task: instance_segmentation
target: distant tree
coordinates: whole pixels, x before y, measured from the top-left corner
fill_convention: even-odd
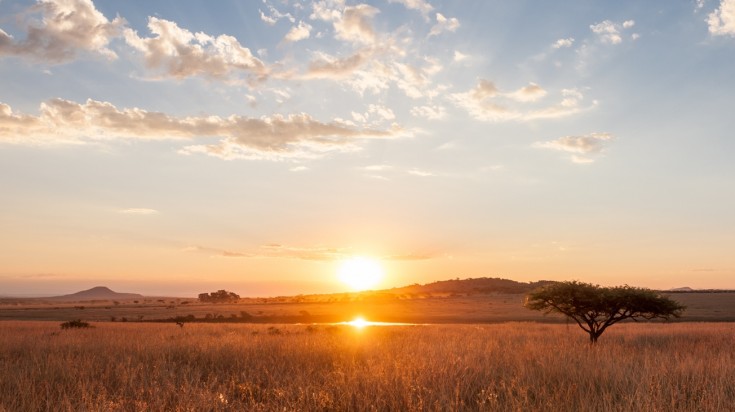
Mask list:
[[[658,318],[666,320],[672,317],[680,317],[685,307],[677,302],[654,291],[647,289],[628,286],[606,287],[574,281],[552,283],[537,289],[527,294],[525,304],[528,309],[543,311],[547,313],[560,313],[574,320],[583,330],[589,334],[591,344],[595,344],[600,336],[609,326],[626,319],[638,320],[643,319],[649,320]]]
[[[87,322],[79,320],[73,320],[62,323],[61,326],[60,324],[61,329],[82,328],[88,328],[93,327]]]
[[[239,295],[233,292],[229,292],[225,290],[219,290],[219,291],[208,293],[202,293],[197,296],[201,302],[215,303],[232,302],[236,302],[240,299]]]

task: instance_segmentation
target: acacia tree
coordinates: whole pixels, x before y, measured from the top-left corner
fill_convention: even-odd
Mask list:
[[[685,307],[677,302],[648,289],[627,286],[606,287],[575,281],[553,283],[537,289],[527,294],[525,304],[528,309],[543,311],[547,313],[560,313],[574,320],[583,330],[589,334],[591,344],[595,344],[600,336],[609,326],[626,319],[638,320],[643,319],[649,320],[658,318],[666,320],[672,317],[680,317]]]
[[[235,293],[224,290],[217,290],[219,291],[208,293],[202,293],[198,295],[199,300],[202,302],[218,303],[229,302],[235,302],[239,300],[240,296]]]

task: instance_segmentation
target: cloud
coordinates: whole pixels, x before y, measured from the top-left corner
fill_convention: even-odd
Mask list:
[[[292,27],[290,31],[286,34],[284,40],[291,42],[295,42],[306,39],[310,37],[310,33],[312,26],[302,21],[300,21],[298,25],[294,27]]]
[[[615,44],[620,44],[623,40],[621,33],[621,30],[632,28],[636,23],[632,20],[624,21],[622,24],[613,22],[609,20],[605,20],[605,21],[589,26],[593,33],[597,34],[599,39],[604,43]],[[636,33],[635,38],[639,37]]]
[[[282,19],[288,19],[291,23],[295,23],[295,18],[291,14],[287,13],[282,13],[272,6],[264,1],[264,3],[267,8],[268,14],[259,9],[261,20],[269,25],[275,25],[278,21]]]
[[[334,22],[334,26],[337,38],[343,40],[349,41],[360,44],[373,44],[376,40],[376,34],[372,25],[372,18],[379,13],[379,9],[366,4],[360,4],[356,6],[345,7],[341,17]]]
[[[437,35],[447,31],[452,32],[456,31],[460,26],[458,19],[454,18],[447,18],[440,13],[436,13],[436,23],[431,29],[429,33],[429,37]]]
[[[341,17],[345,4],[344,0],[320,0],[312,3],[312,12],[309,19],[316,20],[330,21],[333,22],[339,20]]]
[[[348,57],[340,59],[325,53],[318,53],[317,59],[310,64],[305,77],[308,78],[318,78],[337,79],[351,75],[360,67],[365,63],[372,54],[371,50],[367,49],[363,49]]]
[[[548,94],[543,88],[536,84],[532,83],[513,92],[502,93],[493,82],[485,79],[479,79],[475,87],[466,92],[451,94],[449,98],[455,105],[468,111],[470,115],[476,119],[485,121],[498,122],[515,120],[524,121],[565,117],[579,112],[585,109],[581,104],[583,99],[582,93],[576,89],[565,89],[561,90],[562,100],[558,103],[547,106],[529,105],[539,101]],[[592,108],[597,104],[593,101]]]
[[[560,39],[555,42],[552,46],[553,49],[567,48],[572,46],[575,40],[576,39],[569,37],[571,38]]]
[[[139,215],[152,215],[159,214],[159,211],[155,210],[156,209],[144,208],[128,208],[126,209],[122,209],[118,211],[118,212],[122,214]]]
[[[470,57],[469,56],[458,51],[454,51],[453,60],[455,62],[461,62],[466,60]]]
[[[424,170],[418,169],[412,169],[407,171],[407,173],[414,176],[423,177],[431,177],[436,176],[436,174],[432,172]]]
[[[346,250],[333,248],[321,247],[303,248],[286,246],[279,244],[266,244],[252,251],[234,251],[198,245],[189,246],[183,249],[184,252],[189,252],[204,253],[214,257],[241,258],[289,258],[307,260],[323,260],[328,261],[341,259],[349,255]]]
[[[101,55],[111,60],[117,58],[117,54],[107,47],[112,39],[118,36],[125,22],[120,16],[110,21],[96,9],[91,0],[40,0],[36,5],[26,10],[21,16],[41,14],[41,21],[34,19],[26,22],[24,29],[26,36],[23,40],[18,41],[0,28],[0,56],[20,56],[56,64],[67,62],[73,59],[81,52],[88,52]]]
[[[431,120],[435,120],[442,119],[446,115],[446,111],[444,107],[438,106],[416,106],[411,109],[410,113],[414,116],[425,118]]]
[[[183,78],[200,75],[207,77],[219,79],[229,79],[237,73],[243,72],[263,76],[267,74],[265,64],[251,53],[250,49],[241,45],[236,38],[228,35],[211,36],[202,32],[193,33],[180,27],[174,22],[149,16],[148,27],[154,37],[140,37],[137,32],[129,28],[124,30],[124,37],[128,45],[143,53],[148,68],[160,71],[163,75],[178,78]]]
[[[425,15],[426,15],[434,9],[433,6],[424,0],[387,0],[391,3],[399,3],[404,5],[407,9],[416,10],[420,12]]]
[[[728,36],[735,37],[735,0],[721,0],[719,7],[708,15],[708,19],[707,20],[709,31],[712,35],[719,36]]]
[[[371,165],[363,167],[362,169],[366,171],[385,171],[393,169],[393,166],[385,164],[377,164],[375,165]]]
[[[186,146],[180,152],[184,154],[201,153],[228,159],[238,158],[279,160],[285,158],[313,158],[327,152],[357,150],[357,139],[374,138],[393,138],[407,135],[407,132],[395,126],[387,130],[362,129],[337,121],[326,123],[318,121],[306,114],[276,115],[253,118],[235,115],[224,117],[204,115],[200,116],[178,117],[159,112],[150,112],[139,108],[119,109],[107,102],[88,100],[83,104],[61,99],[53,99],[41,104],[39,116],[14,113],[9,105],[0,103],[0,142],[20,144],[40,144],[83,143],[89,140],[134,139],[219,139],[215,144]]]
[[[516,101],[523,102],[534,102],[544,97],[548,93],[542,88],[534,83],[529,83],[529,85],[525,86],[514,92],[508,94],[506,95]]]
[[[612,139],[612,135],[608,133],[591,133],[586,135],[566,136],[551,141],[541,142],[536,142],[532,147],[560,151],[572,154],[571,160],[576,163],[591,163],[595,160],[592,156],[600,154],[604,150],[607,143]]]
[[[272,243],[263,245],[250,251],[234,251],[204,246],[196,245],[186,247],[182,251],[187,252],[204,253],[214,257],[243,258],[278,258],[295,259],[317,261],[332,261],[344,259],[354,256],[354,252],[349,248],[342,248],[321,246],[305,247],[292,246],[276,243]],[[377,259],[384,260],[423,260],[435,258],[432,254],[420,253],[399,253],[381,256],[376,256]]]

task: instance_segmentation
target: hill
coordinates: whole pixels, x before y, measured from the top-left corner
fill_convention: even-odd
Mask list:
[[[516,294],[525,293],[552,282],[551,281],[519,282],[508,279],[482,277],[484,278],[455,279],[451,280],[439,281],[422,285],[416,284],[387,290],[384,292],[397,293],[451,293],[472,294],[503,293]]]
[[[123,300],[138,299],[143,297],[143,295],[132,293],[121,293],[115,292],[108,288],[103,286],[99,286],[86,290],[85,290],[71,294],[47,298],[43,300],[70,301],[108,300]]]

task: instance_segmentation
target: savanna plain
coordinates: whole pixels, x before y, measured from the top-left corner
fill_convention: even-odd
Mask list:
[[[480,325],[425,325],[357,328],[349,325],[320,325],[187,324],[184,328],[171,324],[96,322],[94,328],[61,330],[57,322],[5,321],[0,323],[0,409],[5,411],[48,410],[134,411],[237,410],[434,411],[467,410],[507,411],[729,411],[735,406],[735,326],[729,323],[623,324],[611,329],[594,348],[574,325],[527,323]]]
[[[364,294],[241,300],[237,303],[207,304],[192,300],[160,299],[84,302],[4,301],[0,311],[0,411],[487,411],[735,411],[735,300],[732,293],[687,293],[670,295],[689,307],[678,322],[623,322],[608,329],[596,345],[590,345],[586,333],[560,316],[546,316],[523,308],[523,294],[497,293],[386,295]],[[358,315],[374,320],[416,323],[398,326],[365,326],[341,323]],[[81,318],[89,321],[90,327],[62,329],[59,321]]]

